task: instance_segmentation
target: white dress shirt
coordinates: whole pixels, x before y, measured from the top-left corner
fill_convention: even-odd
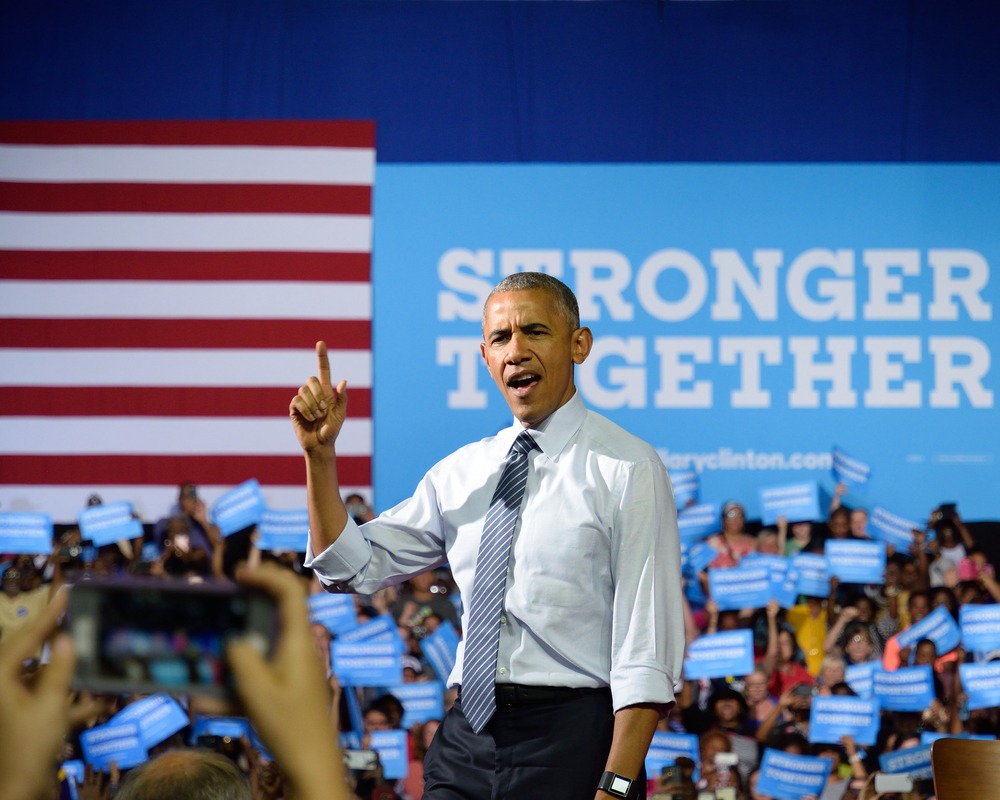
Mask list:
[[[501,627],[496,681],[545,686],[611,687],[615,709],[638,703],[662,703],[674,700],[673,684],[680,679],[684,646],[679,545],[674,501],[666,469],[652,447],[585,407],[578,393],[536,428],[529,430],[541,450],[532,451],[524,501],[512,543]],[[360,527],[350,520],[336,542],[316,557],[308,551],[305,564],[314,569],[328,590],[369,593],[446,562],[463,597],[470,598],[484,519],[512,443],[523,427],[516,423],[495,436],[466,446],[437,463],[423,478],[412,497]],[[462,645],[448,685],[461,684]]]

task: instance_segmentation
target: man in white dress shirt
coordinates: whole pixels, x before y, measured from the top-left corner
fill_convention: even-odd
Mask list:
[[[589,329],[580,325],[576,298],[562,282],[541,273],[518,273],[505,278],[487,298],[483,318],[482,358],[515,417],[513,425],[490,438],[465,446],[432,467],[409,499],[360,527],[347,515],[337,481],[335,442],[346,415],[346,382],[332,386],[325,343],[317,343],[319,373],[302,386],[289,407],[293,426],[305,456],[311,529],[307,561],[329,590],[368,593],[448,562],[466,604],[463,627],[468,634],[477,560],[485,520],[507,456],[517,435],[527,430],[537,447],[528,454],[527,482],[511,545],[500,616],[495,681],[496,710],[477,734],[463,715],[461,695],[439,730],[425,761],[426,800],[645,798],[643,759],[660,716],[674,700],[673,686],[679,679],[684,648],[679,548],[674,501],[665,467],[649,445],[584,407],[574,383],[575,367],[588,357],[594,340]],[[462,685],[462,647],[448,685]]]

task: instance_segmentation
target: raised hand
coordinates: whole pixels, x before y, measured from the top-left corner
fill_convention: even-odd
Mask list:
[[[336,387],[332,386],[329,359],[325,342],[320,341],[315,344],[318,363],[318,376],[311,376],[290,402],[289,411],[295,433],[301,447],[307,453],[325,447],[332,446],[336,439],[346,418],[347,410],[346,380],[341,380]]]

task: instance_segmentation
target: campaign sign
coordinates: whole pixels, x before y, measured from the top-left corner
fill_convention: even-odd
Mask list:
[[[1000,648],[1000,604],[974,605],[965,604],[961,607],[959,613],[960,628],[963,647],[968,651],[973,652],[983,653]]]
[[[869,516],[868,529],[873,537],[894,547],[896,551],[908,552],[913,542],[913,530],[922,528],[917,522],[895,514],[881,507],[875,506]]]
[[[0,552],[4,553],[33,555],[50,553],[53,548],[53,525],[51,517],[47,514],[28,512],[0,512]]]
[[[827,563],[824,555],[812,553],[799,553],[792,558],[791,568],[798,572],[797,592],[801,595],[826,598],[830,591],[830,583],[827,568]]]
[[[961,638],[960,629],[949,611],[944,606],[940,606],[924,618],[897,635],[900,649],[914,647],[921,639],[928,638],[935,642],[939,656],[949,652],[959,645]]]
[[[702,540],[708,536],[720,530],[720,516],[718,508],[715,504],[706,503],[685,508],[679,511],[677,519],[679,533],[682,544],[692,545]]]
[[[874,660],[857,664],[848,665],[845,670],[845,681],[852,690],[860,697],[869,698],[874,696],[874,673],[884,671],[881,661]]]
[[[934,698],[932,667],[927,665],[900,668],[895,671],[878,671],[873,674],[874,695],[879,701],[883,709],[893,711],[921,711],[929,707]]]
[[[372,731],[370,735],[370,747],[378,753],[383,770],[384,777],[389,780],[398,780],[407,776],[409,758],[408,749],[407,730],[383,730],[381,731]]]
[[[112,761],[121,769],[128,769],[145,762],[148,758],[147,748],[143,746],[140,736],[138,723],[130,722],[115,724],[109,722],[89,729],[81,733],[79,737],[83,756],[86,763],[101,771],[109,771]]]
[[[788,565],[783,573],[777,570],[771,571],[772,598],[778,602],[779,606],[787,610],[796,605],[798,597],[799,571]]]
[[[402,652],[405,646],[399,634],[397,624],[391,616],[383,614],[350,630],[341,633],[338,637],[338,641],[344,643],[351,643],[364,642],[369,643],[386,642],[394,644]]]
[[[692,577],[684,580],[684,596],[692,607],[697,608],[703,608],[707,601],[701,581],[696,578]],[[682,558],[682,566],[683,564],[683,556]]]
[[[211,518],[214,524],[218,526],[223,536],[229,536],[245,528],[259,524],[265,508],[265,503],[261,487],[256,479],[250,479],[220,496],[211,509]]]
[[[880,725],[880,709],[878,700],[847,696],[824,696],[820,695],[813,698],[810,710],[809,739],[810,743],[821,743],[838,744],[844,735],[851,735],[857,744],[872,746],[876,743]]]
[[[710,594],[720,610],[738,610],[748,608],[762,608],[766,606],[771,596],[770,570],[767,565],[752,562],[731,568],[708,570],[709,588]]]
[[[78,522],[82,539],[90,542],[97,547],[123,540],[141,538],[143,534],[142,522],[134,517],[132,504],[127,501],[113,503],[89,507],[81,511],[78,516]]]
[[[459,639],[458,635],[452,623],[444,620],[434,632],[426,636],[421,642],[421,651],[434,672],[441,681],[446,682],[455,665]]]
[[[83,761],[79,759],[75,759],[62,762],[61,766],[60,775],[61,780],[65,782],[65,786],[69,794],[69,800],[78,800],[79,797],[77,787],[83,783],[85,779],[85,766]]]
[[[749,630],[737,630],[701,636],[689,644],[684,662],[684,677],[689,680],[697,679],[747,675],[753,671],[753,633]]]
[[[140,739],[144,747],[148,750],[189,725],[189,719],[187,713],[174,698],[167,694],[161,693],[146,697],[131,703],[109,720],[109,724],[135,722],[138,726]]]
[[[968,708],[972,710],[1000,706],[1000,661],[979,663],[964,663],[959,665],[961,683],[968,699]]]
[[[343,686],[382,687],[402,684],[401,649],[399,643],[390,641],[370,641],[350,642],[335,640],[331,647],[333,671]]]
[[[962,733],[958,734],[940,733],[933,731],[923,731],[920,738],[921,744],[931,744],[939,739],[946,738],[958,738],[979,740],[992,741],[997,737],[990,735],[983,735]]]
[[[887,752],[879,756],[879,764],[882,772],[894,774],[905,774],[915,781],[932,777],[931,766],[931,747],[929,743],[925,744],[894,751]]]
[[[662,768],[673,765],[678,757],[685,757],[691,759],[696,767],[696,773],[693,779],[698,780],[698,768],[700,760],[700,752],[698,739],[697,735],[660,731],[655,731],[645,758],[645,768],[647,776],[652,778],[660,774]]]
[[[359,627],[355,605],[354,595],[350,594],[323,593],[309,594],[308,603],[310,621],[322,624],[333,634],[338,635],[352,631]]]
[[[266,509],[262,512],[258,528],[257,547],[261,550],[280,551],[305,553],[308,539],[309,525],[308,511],[304,510],[278,510]]]
[[[835,445],[832,450],[832,464],[831,471],[835,481],[856,488],[864,487],[869,483],[871,476],[871,466],[849,455]]]
[[[237,740],[249,735],[250,725],[246,718],[240,717],[208,717],[198,715],[192,724],[189,741],[191,745],[196,745],[198,738],[204,736],[215,736]]]
[[[669,471],[669,476],[673,492],[676,507],[679,511],[690,507],[698,502],[700,493],[700,479],[698,474],[695,470]]]
[[[763,488],[760,491],[761,522],[765,526],[775,525],[779,517],[783,517],[790,522],[821,520],[824,516],[820,509],[820,499],[819,486],[815,481]]]
[[[708,544],[702,541],[692,545],[687,549],[687,564],[688,574],[693,576],[705,570],[712,561],[718,556],[718,552]]]
[[[421,682],[405,683],[389,688],[388,692],[400,700],[404,709],[401,727],[407,730],[417,723],[423,723],[432,719],[444,719],[444,709],[443,696],[444,688],[442,683],[438,681],[419,681]]]
[[[868,584],[883,584],[886,560],[886,545],[882,542],[847,539],[839,540],[833,539],[826,542],[824,550],[829,576],[836,577],[843,583]]]
[[[762,759],[757,787],[757,793],[781,800],[800,800],[803,796],[812,795],[819,797],[832,767],[832,759],[792,754],[770,748],[766,748]]]

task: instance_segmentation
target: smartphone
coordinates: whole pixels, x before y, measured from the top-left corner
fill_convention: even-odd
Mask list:
[[[893,774],[878,772],[875,775],[875,788],[876,792],[908,792],[913,790],[913,781],[907,774]]]
[[[84,579],[72,586],[69,604],[68,625],[76,646],[77,660],[74,687],[104,693],[151,693],[162,691],[231,698],[234,684],[225,656],[226,643],[235,638],[243,638],[265,656],[271,653],[277,629],[277,613],[273,598],[262,592],[232,584],[190,583],[143,576],[103,576]]]
[[[378,762],[378,753],[372,750],[367,750],[345,749],[343,752],[344,763],[346,768],[353,771],[371,771],[377,768]]]

